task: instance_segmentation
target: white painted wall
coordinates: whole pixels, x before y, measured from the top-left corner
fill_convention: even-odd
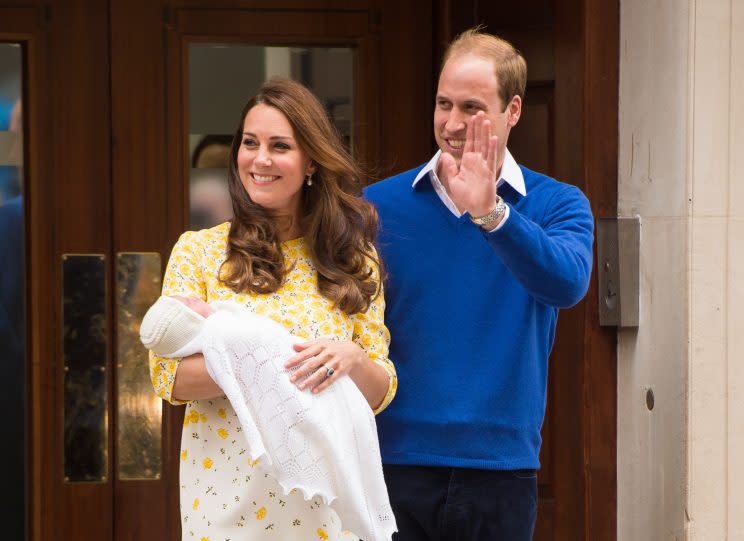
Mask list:
[[[679,539],[712,540],[744,540],[744,260],[744,0],[621,0],[619,214],[642,216],[641,265],[641,324],[637,330],[620,330],[618,339],[618,539],[631,541]],[[651,387],[657,400],[653,412],[645,408],[645,392]]]

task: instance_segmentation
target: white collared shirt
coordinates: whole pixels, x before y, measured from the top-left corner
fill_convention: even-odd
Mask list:
[[[438,163],[442,153],[440,149],[417,175],[412,184],[413,188],[425,175],[429,175],[433,187],[438,196],[445,206],[457,217],[461,217],[463,213],[457,207],[451,199],[443,185],[437,174]],[[508,149],[505,149],[505,155],[501,170],[501,174],[497,182],[497,188],[505,182],[512,186],[515,190],[523,196],[527,195],[523,175],[521,170]],[[506,222],[509,217],[510,209],[507,204],[503,218],[495,228],[490,231],[495,231],[502,227]]]

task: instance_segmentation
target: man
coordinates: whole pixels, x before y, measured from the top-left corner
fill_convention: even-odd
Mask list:
[[[377,206],[381,219],[379,244],[388,275],[386,286],[386,322],[392,333],[390,356],[398,371],[400,386],[395,402],[377,419],[385,476],[399,529],[396,540],[531,540],[538,508],[536,474],[546,399],[548,357],[552,347],[559,308],[573,306],[586,294],[591,270],[593,221],[588,201],[578,189],[517,165],[507,148],[508,135],[520,117],[526,81],[526,62],[509,42],[472,29],[459,36],[447,50],[439,79],[434,116],[434,131],[439,150],[427,164],[367,188],[367,197]]]

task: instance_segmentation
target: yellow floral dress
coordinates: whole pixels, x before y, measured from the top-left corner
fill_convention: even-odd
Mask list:
[[[181,443],[180,464],[180,500],[182,524],[182,539],[199,541],[252,540],[305,541],[316,540],[357,539],[352,533],[343,531],[338,516],[318,498],[306,502],[300,493],[294,491],[285,496],[277,483],[250,462],[237,416],[226,398],[187,402]],[[372,361],[384,367],[390,376],[387,394],[375,413],[383,410],[394,397],[397,385],[394,367],[388,358],[389,334],[384,324],[384,300],[381,294],[364,314],[346,315],[318,292],[316,273],[303,238],[282,243],[283,254],[291,270],[281,288],[273,294],[236,294],[217,280],[217,272],[225,259],[229,222],[210,229],[184,233],[174,247],[165,274],[162,294],[196,297],[208,301],[229,300],[242,304],[255,313],[269,317],[285,326],[292,333],[307,340],[323,337],[354,341],[364,349]],[[150,372],[155,391],[162,398],[176,404],[182,403],[172,398],[172,389],[179,360],[160,357],[150,353]]]

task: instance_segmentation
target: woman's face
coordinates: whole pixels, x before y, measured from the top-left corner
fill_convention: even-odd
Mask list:
[[[304,150],[298,145],[293,129],[285,115],[276,108],[263,104],[258,104],[248,111],[243,124],[243,139],[237,155],[237,166],[240,179],[252,201],[281,215],[298,217],[301,201],[301,193],[305,177],[309,174],[314,173],[315,169]]]

